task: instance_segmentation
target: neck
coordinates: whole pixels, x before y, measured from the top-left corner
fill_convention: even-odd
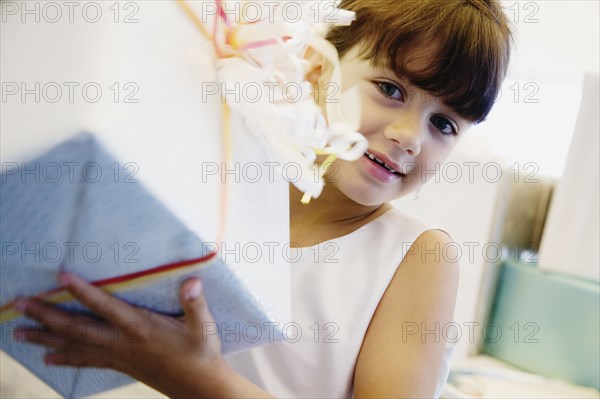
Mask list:
[[[313,200],[307,205],[301,204],[301,199],[303,195],[296,187],[290,184],[290,227],[292,231],[306,231],[318,228],[328,228],[343,227],[369,220],[376,214],[389,209],[390,205],[386,204],[381,205],[369,206],[362,205],[355,202],[350,199],[331,184],[326,184],[319,198]]]

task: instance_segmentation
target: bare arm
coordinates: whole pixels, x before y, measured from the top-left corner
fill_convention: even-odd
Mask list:
[[[444,232],[437,230],[430,230],[421,235],[415,242],[403,260],[381,300],[368,328],[359,356],[355,372],[355,397],[400,398],[429,398],[433,397],[445,346],[444,338],[438,333],[422,334],[424,329],[441,331],[446,324],[452,321],[458,285],[459,264],[442,257],[444,245],[452,241]]]
[[[185,315],[180,319],[163,316],[144,309],[133,307],[72,275],[64,274],[61,282],[80,302],[104,320],[97,319],[65,312],[49,304],[33,299],[16,301],[16,309],[46,325],[44,330],[21,328],[16,334],[17,339],[48,346],[54,351],[45,358],[48,365],[111,368],[125,373],[173,398],[272,398],[269,394],[251,383],[228,366],[221,355],[220,338],[213,334],[205,334],[205,323],[214,323],[202,292],[200,280],[194,278],[187,281],[181,286],[180,299]],[[92,324],[99,333],[94,339],[89,339],[86,329]]]

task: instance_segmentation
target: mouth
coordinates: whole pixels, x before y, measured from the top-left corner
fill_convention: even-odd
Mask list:
[[[400,172],[393,167],[387,164],[386,162],[369,151],[365,151],[364,157],[374,164],[380,167],[389,173],[403,178],[404,174]]]

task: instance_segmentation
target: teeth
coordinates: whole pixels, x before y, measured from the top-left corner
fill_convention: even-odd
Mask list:
[[[391,172],[397,174],[401,174],[393,168],[389,166],[382,160],[374,156],[374,155],[367,151],[365,154],[372,160],[383,166],[385,169]]]

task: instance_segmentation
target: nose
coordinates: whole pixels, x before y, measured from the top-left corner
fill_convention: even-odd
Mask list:
[[[384,130],[384,137],[389,140],[393,141],[396,145],[407,152],[411,156],[416,156],[421,152],[422,132],[422,128],[419,119],[407,115],[400,120],[397,120],[387,125]]]

